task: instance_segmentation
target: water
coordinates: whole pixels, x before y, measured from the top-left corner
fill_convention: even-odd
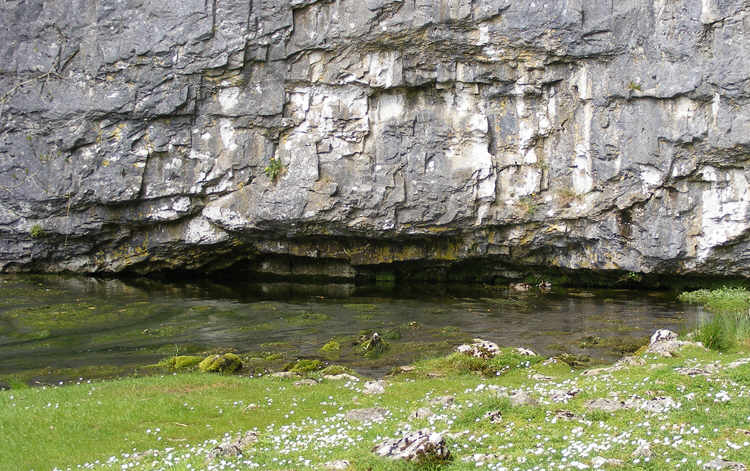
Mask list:
[[[639,345],[657,327],[683,331],[695,326],[699,309],[675,301],[669,293],[634,292],[625,290],[556,290],[550,293],[514,293],[500,287],[487,288],[458,286],[358,287],[351,285],[303,285],[284,283],[265,284],[193,282],[162,282],[146,279],[124,280],[53,276],[7,276],[0,277],[0,378],[10,375],[39,382],[82,377],[108,376],[151,371],[143,367],[175,354],[200,353],[233,349],[257,358],[249,362],[259,368],[278,367],[297,358],[318,358],[351,367],[364,374],[378,376],[421,357],[447,353],[458,344],[477,336],[506,346],[524,346],[547,356],[565,352],[591,356],[595,362],[611,361]],[[389,340],[391,351],[378,358],[363,358],[357,344],[359,336],[367,331],[377,331]],[[341,344],[340,352],[324,355],[319,348],[333,338]]]

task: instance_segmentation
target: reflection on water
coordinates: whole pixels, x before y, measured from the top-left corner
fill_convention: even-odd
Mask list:
[[[170,355],[232,348],[240,352],[279,352],[289,359],[321,356],[320,347],[335,337],[343,346],[340,354],[328,360],[351,366],[362,373],[377,375],[422,356],[446,353],[456,344],[478,336],[504,345],[529,347],[546,356],[567,351],[604,361],[612,360],[660,327],[681,331],[694,326],[699,309],[675,302],[670,294],[616,290],[557,290],[551,293],[512,293],[501,287],[488,288],[459,286],[357,287],[353,285],[247,284],[215,284],[208,282],[159,282],[147,279],[123,280],[51,276],[0,276],[0,374],[87,367],[132,367],[152,363]],[[393,347],[391,354],[377,359],[363,359],[352,345],[364,330],[384,332]]]

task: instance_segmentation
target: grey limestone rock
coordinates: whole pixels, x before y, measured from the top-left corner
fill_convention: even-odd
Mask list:
[[[390,263],[413,276],[434,278],[513,279],[518,267],[535,266],[613,273],[750,276],[750,196],[747,165],[750,160],[750,13],[744,0],[677,0],[670,2],[552,2],[542,8],[528,2],[493,0],[422,2],[341,0],[92,2],[27,0],[0,2],[0,271],[147,272],[172,269],[209,271],[240,264],[257,273],[355,278]]]

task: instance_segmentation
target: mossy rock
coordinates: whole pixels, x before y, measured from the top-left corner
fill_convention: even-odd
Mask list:
[[[242,361],[238,355],[231,353],[227,353],[222,355],[217,354],[209,356],[202,360],[198,365],[199,369],[204,372],[215,372],[228,373],[233,372],[243,367]]]
[[[340,343],[335,340],[331,340],[328,342],[320,348],[320,351],[328,353],[336,352],[340,351],[341,347]]]
[[[186,356],[174,356],[160,362],[159,365],[167,368],[174,369],[180,369],[191,368],[199,364],[203,361],[203,357],[197,356]]]
[[[306,373],[316,371],[322,369],[324,366],[323,362],[319,360],[301,359],[289,364],[283,370],[296,373]]]

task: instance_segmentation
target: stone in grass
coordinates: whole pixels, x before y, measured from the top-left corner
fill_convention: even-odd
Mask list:
[[[500,353],[500,347],[495,343],[477,338],[475,338],[471,344],[467,344],[459,345],[456,349],[456,351],[476,358],[489,359],[493,358]]]
[[[204,372],[215,372],[228,373],[236,371],[242,367],[242,361],[238,355],[231,353],[227,353],[222,355],[217,354],[208,356],[197,365],[199,369]]]
[[[323,379],[335,381],[343,381],[341,380],[357,382],[360,380],[357,377],[346,373],[340,373],[342,374],[330,375],[325,375],[324,374]]]
[[[376,422],[384,420],[389,410],[382,408],[374,407],[370,408],[354,409],[349,411],[345,414],[345,418],[348,420],[364,422]]]
[[[387,440],[382,443],[375,446],[372,450],[376,455],[396,460],[397,459],[413,462],[421,462],[442,461],[450,458],[450,452],[447,448],[444,438],[440,434],[432,432],[429,430],[420,430],[411,432],[399,439]]]
[[[496,411],[491,411],[486,413],[484,416],[485,419],[489,420],[490,423],[496,424],[501,423],[503,419],[502,414],[499,410],[494,410]]]
[[[527,392],[522,390],[518,390],[509,396],[509,398],[511,405],[516,407],[521,406],[534,406],[538,404],[538,402],[531,394]]]
[[[365,383],[363,389],[362,393],[369,395],[377,395],[385,393],[385,388],[386,384],[385,381],[379,380],[377,381],[369,381]]]
[[[618,459],[609,458],[605,458],[600,456],[597,456],[592,459],[591,463],[594,468],[600,468],[606,466],[613,466],[618,467],[623,465],[623,461]]]
[[[258,441],[258,437],[257,433],[253,431],[250,431],[233,439],[225,441],[213,448],[209,454],[210,458],[214,459],[228,457],[234,457],[242,455],[245,449],[246,449],[252,444]]]
[[[455,401],[455,397],[450,395],[445,395],[447,396],[442,396],[435,398],[430,401],[430,404],[434,406],[447,407],[452,406]]]
[[[713,470],[719,470],[742,471],[747,471],[747,467],[743,464],[738,462],[734,462],[722,459],[716,459],[709,462],[704,465],[704,469]]]
[[[300,387],[303,386],[313,386],[319,384],[313,379],[304,379],[294,382],[294,386]]]
[[[622,401],[608,398],[599,398],[591,400],[585,402],[584,405],[587,409],[595,410],[599,410],[605,412],[614,412],[626,408],[626,404]]]
[[[323,464],[323,469],[331,471],[343,470],[347,470],[350,466],[350,462],[346,460],[338,460],[332,461]]]
[[[430,417],[434,415],[434,414],[431,409],[427,408],[420,408],[415,411],[409,416],[412,419],[421,419]]]
[[[294,372],[290,371],[283,371],[281,372],[276,372],[271,374],[271,377],[280,378],[298,378],[300,375]]]

